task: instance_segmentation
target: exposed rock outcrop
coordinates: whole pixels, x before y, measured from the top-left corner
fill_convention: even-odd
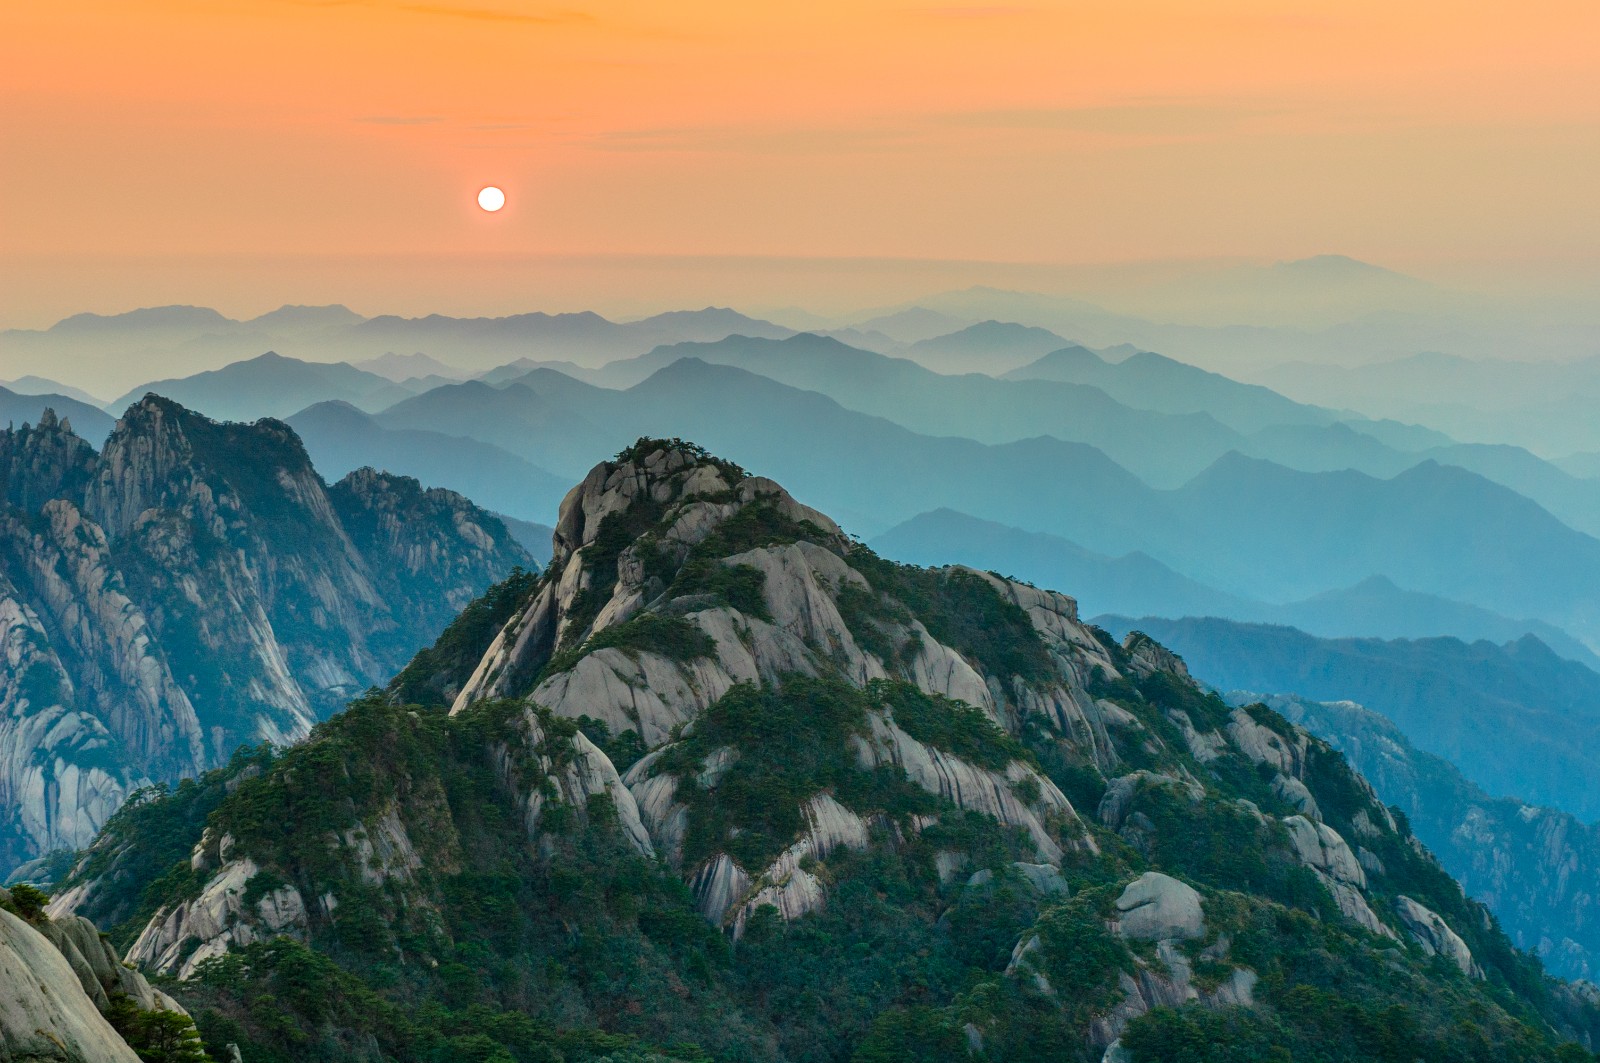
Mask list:
[[[316,473],[294,433],[282,423],[219,424],[151,395],[126,411],[100,455],[48,414],[37,427],[0,432],[0,677],[0,873],[48,850],[82,848],[131,791],[150,782],[172,782],[222,764],[240,744],[294,742],[352,695],[387,679],[465,605],[527,557],[499,521],[447,491],[424,491],[416,482],[363,469],[329,489]]]
[[[66,957],[36,930],[8,912],[0,911],[0,986],[6,987],[0,994],[0,1058],[21,1061],[59,1061],[63,1063],[138,1063],[139,1058],[102,1015]]]
[[[1116,931],[1128,938],[1151,941],[1172,940],[1187,940],[1204,937],[1206,930],[1200,894],[1186,883],[1159,872],[1147,872],[1127,885],[1116,901],[1117,916]]]
[[[1408,896],[1401,895],[1396,900],[1396,909],[1412,938],[1430,955],[1441,955],[1455,963],[1462,973],[1475,978],[1483,978],[1483,970],[1475,963],[1470,949],[1459,935],[1446,924],[1443,918],[1435,912]]]

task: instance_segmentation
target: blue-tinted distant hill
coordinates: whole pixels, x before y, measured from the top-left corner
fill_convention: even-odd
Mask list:
[[[1197,582],[1140,552],[1113,558],[1089,551],[1059,536],[1025,531],[945,509],[919,515],[872,540],[873,549],[900,562],[924,564],[957,562],[1022,578],[1043,587],[1071,587],[1083,612],[1180,617],[1213,617],[1291,625],[1323,637],[1368,636],[1386,638],[1445,636],[1502,643],[1532,633],[1564,657],[1600,670],[1600,656],[1562,629],[1538,619],[1515,620],[1478,606],[1404,589],[1385,576],[1372,576],[1354,585],[1333,588],[1300,601],[1277,604],[1240,597]]]
[[[1155,491],[1094,447],[1042,436],[999,445],[912,431],[890,420],[850,410],[819,392],[802,390],[738,368],[684,357],[626,390],[604,389],[543,369],[499,390],[477,382],[433,390],[377,416],[386,427],[414,427],[489,441],[557,473],[575,475],[584,454],[616,452],[640,435],[693,438],[791,486],[807,502],[841,515],[851,529],[870,537],[934,508],[976,514],[1010,527],[1056,535],[1110,558],[1140,551],[1190,579],[1243,599],[1294,601],[1380,575],[1403,581],[1408,589],[1467,603],[1505,616],[1538,618],[1589,640],[1600,634],[1600,541],[1575,531],[1523,496],[1465,470],[1426,461],[1390,480],[1354,472],[1307,473],[1236,455],[1225,456],[1182,488]]]
[[[989,320],[978,323],[956,332],[919,341],[905,348],[903,355],[936,372],[947,373],[978,372],[997,376],[1030,362],[1042,355],[1069,345],[1069,341],[1046,329],[1012,323]]]
[[[1018,578],[1046,588],[1069,588],[1084,614],[1114,612],[1177,615],[1252,615],[1260,606],[1195,582],[1141,552],[1112,557],[1085,549],[1059,536],[1020,530],[945,508],[920,515],[873,539],[869,545],[884,556],[903,563],[926,565],[957,563]]]
[[[1090,385],[1101,389],[1120,401],[1138,408],[1178,413],[1204,412],[1240,431],[1249,433],[1271,425],[1328,425],[1339,419],[1333,411],[1298,403],[1262,386],[1243,383],[1148,351],[1137,352],[1122,360],[1111,362],[1083,346],[1065,344],[1037,360],[1005,374],[1008,380],[1045,380]]]
[[[0,330],[0,363],[9,375],[48,374],[69,366],[71,380],[105,393],[127,389],[157,375],[169,380],[214,370],[229,362],[252,358],[267,350],[309,362],[347,362],[421,353],[463,371],[480,372],[525,358],[541,361],[568,361],[592,367],[646,352],[662,344],[720,339],[732,333],[777,338],[794,334],[792,330],[724,308],[676,311],[630,322],[613,321],[592,312],[549,314],[539,312],[495,317],[461,318],[435,314],[414,318],[386,315],[368,319],[340,305],[328,306],[286,306],[248,320],[233,320],[209,308],[180,306],[143,309],[115,315],[79,314],[46,329]]]
[[[988,443],[1006,443],[1043,435],[1093,445],[1148,482],[1169,485],[1180,483],[1229,450],[1244,445],[1244,438],[1205,413],[1172,414],[1131,408],[1095,387],[1070,383],[1001,380],[981,374],[947,375],[937,373],[907,358],[890,357],[856,349],[829,338],[804,333],[781,341],[735,336],[710,344],[682,344],[658,348],[639,358],[608,366],[592,379],[611,386],[628,386],[685,357],[738,367],[788,385],[826,394],[847,408],[887,419],[926,435],[955,435]]]
[[[570,487],[569,481],[487,442],[423,430],[386,428],[369,415],[344,402],[324,402],[308,408],[287,419],[301,439],[318,470],[331,481],[364,466],[415,478],[427,487],[443,487],[475,499],[486,508],[525,521],[553,523],[561,499]],[[545,540],[541,553],[549,554],[549,540]]]
[[[21,394],[0,386],[0,431],[8,425],[20,428],[24,423],[37,424],[45,409],[53,409],[59,418],[69,420],[75,435],[98,446],[110,432],[115,419],[97,407],[60,394]]]
[[[148,393],[156,393],[217,420],[253,421],[262,417],[284,417],[320,401],[341,401],[366,409],[381,409],[409,396],[413,392],[377,374],[366,372],[343,363],[308,362],[268,352],[259,356],[188,377],[152,381],[136,387],[113,404],[113,408],[123,409]]]
[[[1589,820],[1600,818],[1600,791],[1593,783],[1600,771],[1600,673],[1558,656],[1532,635],[1503,645],[1446,638],[1412,640],[1320,639],[1292,628],[1237,623],[1213,618],[1172,620],[1112,616],[1096,620],[1118,636],[1129,630],[1141,630],[1181,655],[1197,678],[1219,688],[1291,693],[1319,701],[1354,700],[1389,718],[1420,748],[1450,761],[1488,792],[1561,808]]]

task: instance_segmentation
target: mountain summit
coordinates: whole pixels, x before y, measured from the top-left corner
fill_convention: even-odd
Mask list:
[[[293,742],[362,689],[385,680],[478,594],[528,559],[498,520],[448,491],[424,491],[416,481],[362,469],[329,487],[317,474],[294,432],[284,423],[220,424],[153,394],[128,407],[99,454],[50,411],[35,425],[0,433],[0,648],[8,664],[0,677],[0,870],[50,850],[85,846],[127,795],[145,784],[174,782],[226,763],[239,744]]]
[[[245,1058],[577,1060],[1173,1060],[1224,1042],[1259,1060],[1582,1059],[1600,1031],[1593,990],[1549,980],[1434,861],[1337,752],[1262,705],[1234,708],[1196,686],[1179,658],[1137,632],[1121,642],[1079,620],[1073,598],[971,569],[905,567],[884,561],[774,483],[679,440],[643,440],[591,472],[564,500],[545,574],[501,584],[470,607],[381,694],[368,694],[288,752],[259,751],[168,797],[126,808],[77,864],[51,911],[92,917],[134,961],[168,976],[210,1045],[239,1044]]]

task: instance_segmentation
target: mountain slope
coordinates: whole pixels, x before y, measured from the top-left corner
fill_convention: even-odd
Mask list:
[[[1192,581],[1146,555],[1136,553],[1113,558],[1087,551],[1065,539],[1037,532],[1027,532],[945,509],[924,513],[871,540],[873,549],[893,560],[917,565],[946,561],[1004,573],[1043,586],[1071,586],[1077,590],[1077,599],[1087,611],[1177,615],[1246,615],[1261,607]]]
[[[946,508],[922,514],[871,540],[873,547],[894,560],[920,564],[940,559],[1006,573],[1036,584],[1077,586],[1084,609],[1093,612],[1176,617],[1215,616],[1233,620],[1288,625],[1322,637],[1409,638],[1443,636],[1504,643],[1531,633],[1564,657],[1600,671],[1600,656],[1564,631],[1540,620],[1515,620],[1472,605],[1401,588],[1385,576],[1372,576],[1350,587],[1326,591],[1301,601],[1276,604],[1236,597],[1194,581],[1142,553],[1110,558],[1087,550],[1066,539],[980,520]]]
[[[0,422],[19,429],[23,424],[37,424],[46,410],[73,423],[76,431],[86,439],[97,441],[103,440],[111,429],[114,419],[96,407],[59,394],[20,394],[0,387]]]
[[[1182,482],[1228,451],[1243,444],[1242,437],[1202,412],[1175,414],[1136,409],[1115,400],[1097,388],[1075,383],[1000,380],[980,374],[952,376],[935,372],[907,358],[878,355],[809,333],[782,340],[764,340],[735,336],[710,344],[683,344],[659,348],[639,358],[606,367],[596,382],[626,388],[683,359],[734,366],[793,387],[823,393],[849,409],[888,419],[915,432],[938,436],[956,435],[988,443],[1006,443],[1043,435],[1093,445],[1146,481],[1171,486]]]
[[[1271,425],[1327,425],[1337,419],[1333,412],[1295,402],[1263,386],[1247,384],[1151,352],[1139,351],[1120,361],[1110,362],[1082,346],[1066,345],[1004,375],[1006,379],[1067,382],[1097,387],[1120,401],[1139,408],[1176,413],[1205,412],[1238,431],[1253,432]]]
[[[153,396],[128,409],[99,454],[51,416],[31,430],[0,433],[0,476],[6,489],[0,514],[0,632],[8,663],[0,679],[0,865],[8,868],[43,851],[85,845],[130,791],[153,782],[173,781],[225,762],[239,743],[296,741],[350,696],[387,678],[487,586],[527,559],[498,521],[456,495],[365,468],[327,487],[289,427],[275,421],[222,425]]]
[[[1355,700],[1393,721],[1419,748],[1450,761],[1488,792],[1564,809],[1588,820],[1600,815],[1600,802],[1591,784],[1600,761],[1600,676],[1579,664],[1559,658],[1531,636],[1503,646],[1444,638],[1412,640],[1318,639],[1293,629],[1209,619],[1106,618],[1100,620],[1113,630],[1141,629],[1181,653],[1197,676],[1221,689],[1268,690],[1322,701]]]
[[[1592,979],[1600,965],[1600,924],[1595,908],[1600,902],[1600,830],[1561,811],[1528,805],[1516,799],[1491,797],[1445,760],[1420,751],[1388,719],[1353,702],[1318,702],[1291,696],[1231,692],[1227,699],[1236,703],[1263,701],[1343,752],[1385,800],[1403,811],[1412,827],[1468,892],[1494,911],[1519,947],[1538,953],[1552,970],[1563,977]]]
[[[977,323],[955,332],[922,340],[912,344],[902,352],[903,356],[939,373],[979,373],[1001,375],[1048,352],[1068,345],[1068,341],[1045,329],[991,320]]]
[[[920,569],[886,563],[768,480],[679,441],[643,440],[591,472],[563,504],[547,574],[476,602],[388,693],[359,700],[295,750],[254,753],[184,791],[127,809],[82,858],[52,910],[94,914],[138,962],[171,975],[209,1043],[237,1042],[247,1058],[430,1060],[444,1058],[743,1060],[1019,1059],[1160,1061],[1230,1030],[1265,1059],[1583,1059],[1600,1029],[1600,1010],[1580,991],[1545,978],[1438,866],[1333,750],[1261,705],[1236,710],[1196,687],[1177,658],[1143,636],[1119,644],[1079,621],[1072,599],[962,568]]]

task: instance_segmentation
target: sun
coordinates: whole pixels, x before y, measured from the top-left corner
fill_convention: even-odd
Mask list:
[[[490,185],[483,188],[477,194],[478,205],[484,210],[490,212],[497,212],[504,206],[506,199],[505,193],[498,187]]]

